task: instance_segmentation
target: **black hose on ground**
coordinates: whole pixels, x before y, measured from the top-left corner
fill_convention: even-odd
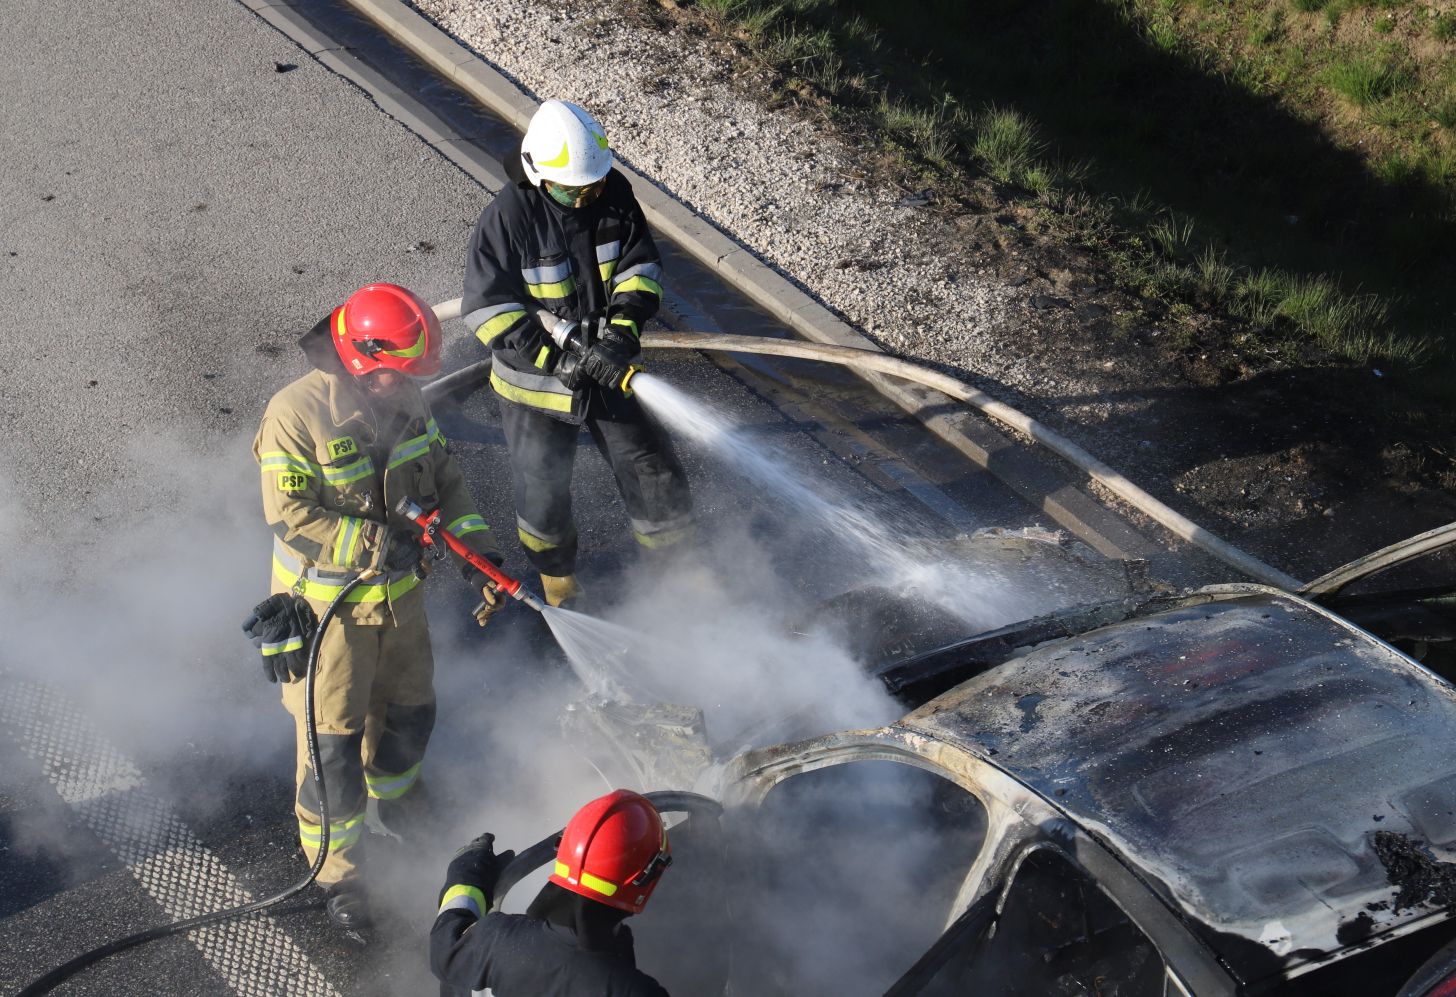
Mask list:
[[[16,997],[31,997],[48,993],[71,976],[109,956],[148,942],[261,911],[296,896],[313,883],[327,858],[330,837],[328,804],[322,766],[320,761],[314,712],[314,692],[318,658],[324,632],[345,599],[364,579],[362,572],[348,580],[321,617],[310,647],[305,676],[305,739],[315,785],[320,803],[321,839],[318,852],[308,873],[303,879],[275,895],[235,907],[173,922],[118,939],[79,955],[30,984],[18,993]]]

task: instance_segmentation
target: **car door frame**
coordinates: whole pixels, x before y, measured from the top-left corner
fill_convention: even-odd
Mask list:
[[[1213,954],[1140,876],[1056,806],[988,760],[917,730],[897,724],[878,729],[846,731],[745,752],[727,764],[716,796],[728,808],[756,808],[776,785],[796,775],[857,761],[876,760],[901,763],[932,772],[961,787],[979,801],[986,813],[986,832],[981,851],[965,875],[944,930],[925,956],[951,936],[963,934],[957,928],[985,898],[993,897],[999,913],[1005,891],[1021,861],[1036,848],[1053,847],[1096,884],[1152,942],[1164,962],[1171,984],[1190,997],[1233,997],[1237,986]]]

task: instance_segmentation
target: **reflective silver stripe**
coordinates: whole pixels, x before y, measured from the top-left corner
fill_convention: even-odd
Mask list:
[[[329,849],[330,854],[354,844],[362,837],[365,815],[361,813],[341,821],[329,821],[330,834]],[[322,825],[299,821],[300,842],[307,846],[318,847],[322,842]]]
[[[639,545],[649,549],[658,549],[667,547],[683,541],[693,534],[693,529],[689,527],[677,530],[658,532],[650,534],[637,533],[633,534],[635,540]]]
[[[368,795],[377,799],[393,800],[402,796],[416,783],[422,766],[418,763],[403,773],[389,776],[373,776],[366,772],[365,778]]]
[[[301,636],[294,636],[284,641],[278,642],[264,642],[261,646],[261,655],[266,656],[273,656],[296,650],[300,650],[303,646],[303,640]]]
[[[467,535],[471,533],[489,530],[489,526],[485,522],[482,517],[476,514],[468,514],[459,518],[447,526],[448,531],[458,536]]]
[[[666,521],[654,521],[640,520],[635,518],[631,519],[631,525],[634,532],[645,535],[689,528],[694,524],[694,517],[689,513]]]
[[[268,452],[260,456],[259,463],[261,469],[265,471],[292,471],[312,476],[318,476],[322,473],[320,466],[295,455],[284,452]]]
[[[612,284],[613,288],[628,279],[635,276],[645,277],[659,283],[661,282],[661,265],[656,262],[648,262],[637,265],[615,275]]]
[[[620,254],[620,241],[612,241],[614,242],[596,245],[596,259],[599,264],[609,262],[617,259]]]
[[[449,887],[443,896],[437,915],[449,910],[468,910],[478,918],[483,916],[487,906],[483,892],[476,887],[460,884]]]
[[[569,278],[572,273],[570,260],[568,259],[559,264],[546,267],[524,268],[520,271],[526,284],[548,284],[560,282]]]
[[[392,469],[408,461],[428,453],[432,439],[432,435],[428,433],[426,435],[418,436],[405,441],[394,448],[391,452],[388,464],[388,468]],[[438,435],[438,428],[434,431]]]
[[[518,515],[517,520],[518,531],[547,542],[554,546],[559,546],[565,543],[570,535],[570,531],[560,534],[553,534],[530,523]]]
[[[463,317],[466,326],[473,331],[493,317],[507,312],[525,310],[525,304],[517,302],[508,302],[506,303],[486,306],[474,310]]]
[[[313,567],[303,570],[301,559],[278,538],[274,537],[274,576],[284,585],[290,588],[300,587],[306,597],[326,602],[332,599],[353,574],[352,570],[329,570]],[[382,584],[364,584],[355,588],[345,601],[353,603],[382,601],[387,597],[397,598],[415,587],[420,580],[411,569],[387,573]]]
[[[346,484],[374,474],[374,466],[371,458],[367,456],[348,464],[337,467],[325,466],[321,468],[323,477],[326,482],[332,485]]]
[[[508,385],[527,391],[572,397],[573,392],[565,387],[559,379],[552,375],[541,375],[518,371],[504,364],[495,364],[492,372]]]
[[[351,565],[358,545],[358,540],[363,525],[363,521],[355,517],[344,516],[341,522],[334,550],[334,563],[344,565]]]

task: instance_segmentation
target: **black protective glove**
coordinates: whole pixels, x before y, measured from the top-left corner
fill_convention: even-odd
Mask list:
[[[316,617],[311,607],[303,597],[290,592],[274,594],[255,607],[250,616],[241,627],[261,653],[264,673],[270,682],[290,682],[303,677],[306,671],[310,645],[317,625]]]
[[[424,548],[417,533],[401,529],[390,531],[388,545],[380,565],[383,570],[391,573],[417,569],[424,557]]]
[[[494,834],[484,833],[457,852],[447,868],[445,882],[440,894],[441,902],[452,886],[467,886],[480,890],[485,899],[486,910],[495,904],[494,890],[501,873],[516,856],[512,849],[496,855],[493,851]]]
[[[580,365],[582,373],[604,387],[618,390],[631,362],[638,352],[639,345],[630,335],[619,328],[604,321],[599,324],[596,339],[587,352]]]
[[[562,353],[553,372],[567,389],[574,392],[591,381],[582,371],[581,362],[587,351],[596,327],[596,319],[590,316],[579,323],[561,319],[550,332],[551,338]]]

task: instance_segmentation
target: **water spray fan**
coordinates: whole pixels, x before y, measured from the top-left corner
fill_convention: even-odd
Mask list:
[[[448,547],[473,567],[492,580],[499,590],[506,593],[538,612],[544,613],[546,607],[542,600],[523,586],[522,582],[505,574],[493,563],[473,550],[440,523],[440,511],[437,509],[427,513],[410,498],[402,498],[395,511],[420,527],[422,531],[421,544],[438,551],[441,538]]]

